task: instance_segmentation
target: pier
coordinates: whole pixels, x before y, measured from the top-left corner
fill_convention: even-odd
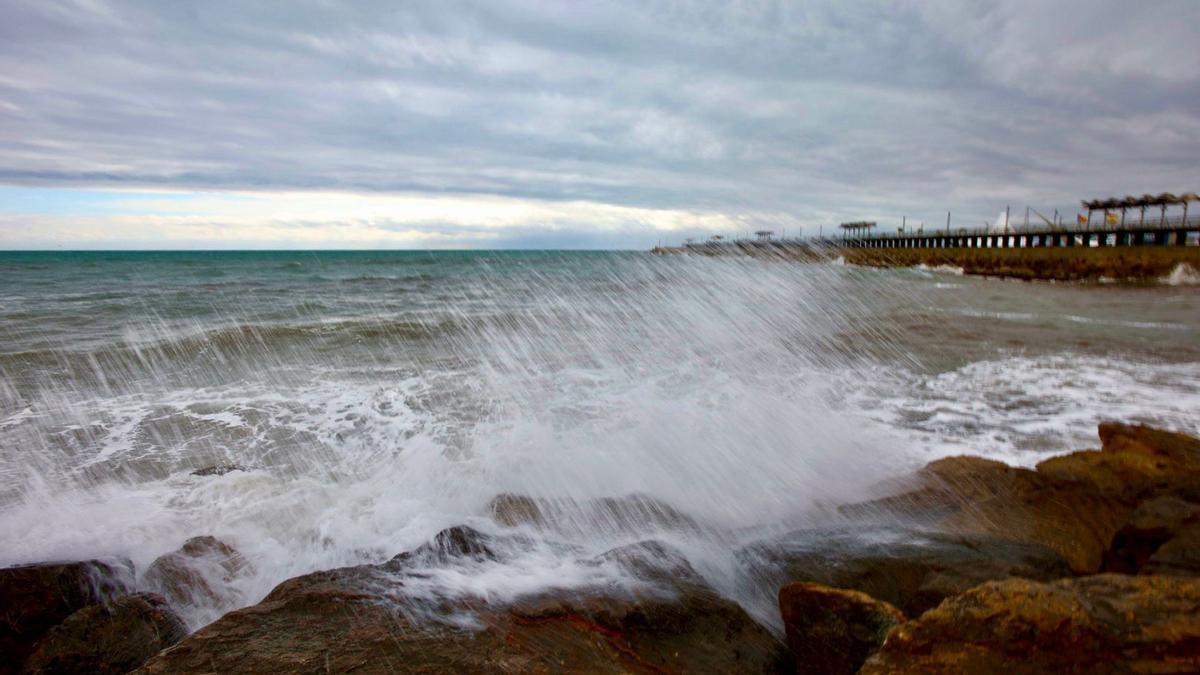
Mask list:
[[[704,241],[690,240],[680,247],[656,247],[653,252],[662,254],[685,253],[707,256],[738,255],[816,262],[840,258],[848,263],[872,267],[945,266],[961,269],[963,273],[1033,280],[1094,281],[1115,280],[1156,283],[1173,275],[1194,277],[1200,269],[1200,213],[1188,214],[1189,202],[1200,201],[1195,193],[1083,201],[1085,211],[1065,222],[1039,216],[1041,224],[1024,223],[1014,227],[1008,222],[972,230],[951,228],[948,215],[946,229],[930,231],[920,227],[915,232],[905,223],[893,233],[882,232],[876,221],[843,222],[835,236],[776,238],[768,231],[756,232],[754,237],[732,238],[716,235]]]
[[[1122,199],[1086,200],[1080,203],[1088,211],[1086,216],[1081,215],[1072,223],[1056,223],[1047,220],[1040,225],[1010,228],[1007,222],[1003,229],[991,228],[906,232],[904,228],[895,233],[873,233],[877,223],[861,221],[839,225],[843,233],[840,238],[825,239],[822,243],[850,248],[984,249],[1131,246],[1200,246],[1200,214],[1188,215],[1188,203],[1200,200],[1195,192],[1177,196],[1166,193],[1157,196],[1129,197]],[[1173,205],[1181,206],[1182,213],[1168,217],[1166,210]],[[1147,218],[1147,209],[1158,209],[1159,216]],[[1128,215],[1133,210],[1139,215],[1136,220]]]

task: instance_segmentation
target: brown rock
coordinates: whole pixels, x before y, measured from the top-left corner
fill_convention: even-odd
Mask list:
[[[881,649],[865,663],[861,673],[1044,673],[1048,672],[1109,673],[1200,673],[1200,582],[1192,579],[1106,574],[1047,583],[1015,579],[989,583],[950,599],[937,608],[892,630]]]
[[[1191,503],[1172,496],[1165,496],[1150,500],[1138,506],[1131,515],[1128,522],[1115,535],[1110,548],[1104,555],[1104,571],[1129,574],[1137,573],[1163,544],[1172,538],[1185,526],[1200,521],[1200,504]]]
[[[433,540],[416,548],[393,557],[386,565],[396,571],[415,564],[439,564],[454,558],[467,558],[477,560],[496,560],[499,556],[493,549],[495,537],[488,535],[468,526],[455,526],[441,531],[434,536]]]
[[[779,593],[779,603],[789,646],[795,659],[797,671],[817,675],[851,675],[857,672],[867,658],[879,648],[890,630],[905,621],[904,615],[893,606],[860,592],[832,588],[818,584],[798,582],[783,587]]]
[[[943,600],[985,582],[1014,576],[1047,581],[1070,575],[1070,568],[1061,555],[1045,546],[983,535],[958,535],[912,531],[863,529],[837,532],[823,531],[797,531],[784,538],[750,548],[740,553],[760,583],[777,586],[793,581],[809,581],[837,588],[857,590],[896,606],[911,617],[937,606]]]
[[[25,661],[24,672],[32,674],[57,674],[86,673],[119,675],[133,670],[163,649],[177,643],[187,635],[187,629],[182,620],[170,610],[164,598],[154,594],[135,594],[78,610],[48,632],[38,644],[36,651]]]
[[[1077,573],[1096,572],[1114,534],[1126,522],[1131,506],[1117,499],[1101,495],[1091,486],[1078,481],[1059,478],[977,457],[961,456],[934,461],[919,471],[910,483],[911,489],[888,498],[842,507],[841,512],[854,518],[913,523],[930,530],[963,535],[984,536],[1042,545],[1060,553]]]
[[[658,540],[646,540],[611,549],[593,558],[592,562],[599,564],[613,562],[627,570],[635,577],[667,586],[677,586],[684,584],[703,585],[703,580],[685,556],[677,549]]]
[[[16,673],[42,636],[77,610],[126,593],[133,566],[126,560],[115,564],[95,560],[78,562],[48,563],[0,569],[0,673]]]
[[[1200,523],[1192,523],[1182,528],[1170,539],[1155,551],[1140,571],[1143,574],[1157,575],[1188,576],[1195,577],[1200,576]]]
[[[661,529],[694,529],[698,527],[694,520],[664,502],[643,494],[633,494],[620,498],[605,498],[586,500],[577,500],[568,498],[538,499],[520,495],[502,494],[493,499],[489,509],[497,522],[510,527],[525,525],[553,531],[577,532],[582,530],[597,529],[609,532],[648,533]]]
[[[1102,494],[1133,504],[1159,496],[1173,495],[1192,501],[1200,501],[1200,440],[1186,435],[1144,427],[1109,422],[1100,425],[1099,434],[1103,445],[1100,451],[1082,451],[1048,459],[1037,465],[1038,472],[1044,475],[1088,484]]]
[[[236,577],[252,569],[241,554],[224,542],[211,536],[201,536],[189,539],[176,551],[160,556],[147,569],[143,577],[145,585],[161,594],[173,606],[181,608],[191,607],[220,608],[226,609],[235,605],[240,596],[231,586]]]
[[[607,597],[539,598],[508,607],[488,607],[480,603],[463,603],[456,607],[460,619],[469,612],[478,625],[469,628],[413,618],[415,607],[394,594],[403,582],[372,567],[342,569],[293,579],[277,588],[260,605],[232,612],[150,660],[138,673],[216,672],[231,673],[287,672],[548,673],[776,672],[787,665],[786,651],[772,635],[733,603],[696,590],[677,597]]]
[[[1059,552],[1078,574],[1099,571],[1103,555],[1114,535],[1127,519],[1131,508],[1120,500],[1102,495],[1087,486],[1032,471],[977,458],[949,458],[931,463],[920,472],[932,489],[940,489],[955,509],[937,520],[937,528],[952,532],[989,535],[1013,540],[1038,543]]]

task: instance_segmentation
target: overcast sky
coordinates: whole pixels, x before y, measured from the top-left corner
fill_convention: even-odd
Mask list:
[[[770,228],[810,233],[848,219],[875,218],[890,229],[902,219],[941,228],[950,209],[956,225],[983,225],[1010,204],[1023,219],[1025,206],[1074,213],[1081,198],[1200,189],[1200,1],[1106,0],[724,2],[356,2],[217,2],[0,0],[0,247],[643,247],[696,234]]]

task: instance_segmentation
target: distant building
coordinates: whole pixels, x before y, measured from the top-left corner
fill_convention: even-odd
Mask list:
[[[843,232],[843,236],[854,237],[869,235],[871,230],[875,228],[877,224],[875,221],[857,221],[853,222],[840,223],[839,227]]]
[[[774,232],[770,230],[759,230],[754,233],[759,241],[766,241],[770,240],[774,236]]]

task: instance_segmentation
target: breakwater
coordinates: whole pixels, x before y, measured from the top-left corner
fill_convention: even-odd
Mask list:
[[[1092,280],[1155,281],[1170,277],[1178,269],[1200,270],[1200,246],[1149,246],[1145,247],[1045,248],[842,248],[837,251],[847,263],[876,267],[903,267],[919,265],[958,267],[968,274],[1035,280],[1083,281]]]

